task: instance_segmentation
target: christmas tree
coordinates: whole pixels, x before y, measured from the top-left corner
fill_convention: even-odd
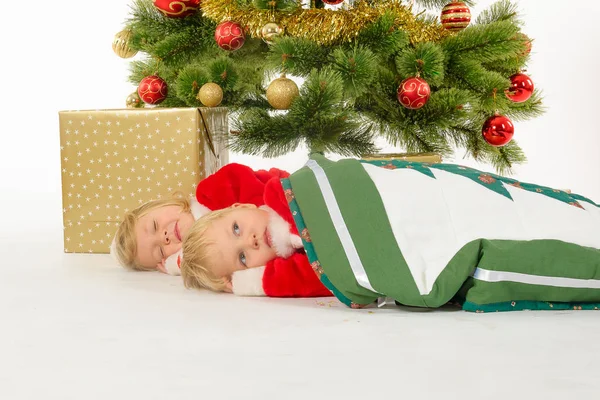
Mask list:
[[[128,98],[129,105],[149,103],[167,107],[227,106],[232,112],[234,128],[229,138],[231,150],[271,158],[291,152],[304,142],[311,151],[358,156],[376,152],[375,136],[384,137],[391,145],[403,147],[408,152],[435,152],[448,156],[457,148],[462,148],[476,160],[492,164],[499,173],[508,173],[513,165],[525,161],[525,156],[514,139],[512,120],[523,120],[542,114],[541,98],[528,76],[522,73],[531,51],[531,39],[521,32],[516,6],[508,0],[500,0],[472,21],[469,8],[474,1],[424,0],[413,2],[394,0],[361,0],[330,8],[323,4],[340,4],[343,0],[313,0],[306,6],[295,0],[135,0],[124,30],[117,34],[112,46],[121,57],[130,57],[141,51],[148,57],[131,63],[130,81],[140,88]],[[301,87],[288,77],[302,78]]]

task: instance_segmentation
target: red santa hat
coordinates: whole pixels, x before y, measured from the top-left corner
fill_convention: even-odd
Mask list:
[[[253,171],[250,167],[241,164],[231,163],[223,167],[216,173],[207,177],[200,182],[196,190],[196,197],[199,203],[211,210],[216,210],[226,208],[236,203],[245,203],[260,206],[264,204],[264,197],[265,185],[271,178],[284,178],[290,176],[287,172],[273,168],[268,171],[264,170]]]

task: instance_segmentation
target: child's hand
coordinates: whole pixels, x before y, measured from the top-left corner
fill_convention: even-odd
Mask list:
[[[166,259],[162,259],[160,263],[157,266],[157,270],[166,274],[175,276],[180,275],[180,268],[182,256],[182,249],[170,255]]]
[[[232,282],[230,277],[226,277],[224,278],[223,278],[225,285],[224,292],[229,293],[233,293],[233,287]]]
[[[250,268],[238,271],[235,271],[230,279],[231,288],[231,292],[239,296],[266,296],[263,287],[263,277],[265,270],[265,266]]]
[[[158,264],[156,270],[165,274],[169,274],[168,273],[165,266],[165,261],[164,259]]]

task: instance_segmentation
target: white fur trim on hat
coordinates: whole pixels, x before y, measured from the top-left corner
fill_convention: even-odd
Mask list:
[[[273,249],[278,256],[283,258],[287,258],[293,254],[295,250],[303,247],[301,238],[297,235],[291,233],[291,227],[289,223],[274,210],[268,206],[264,205],[259,207],[269,213],[269,220],[268,229],[271,236],[271,244]]]
[[[195,220],[197,220],[202,216],[210,212],[211,212],[211,210],[197,201],[195,197],[191,197],[193,198],[190,198],[190,204],[191,212]]]
[[[183,252],[184,251],[180,250],[167,258],[164,265],[166,270],[168,274],[176,276],[181,275],[180,268],[181,261],[183,256]]]
[[[265,265],[260,267],[246,269],[234,272],[232,276],[232,289],[234,294],[240,296],[266,296],[263,287],[263,277],[265,269]]]

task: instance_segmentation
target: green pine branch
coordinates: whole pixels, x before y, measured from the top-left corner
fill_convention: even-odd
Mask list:
[[[326,64],[328,60],[330,49],[308,40],[300,38],[284,37],[275,40],[266,57],[266,67],[270,69],[288,73],[297,76],[304,77],[309,75],[312,70]]]
[[[277,37],[270,46],[260,39],[247,35],[245,45],[234,53],[219,49],[214,40],[215,22],[204,17],[201,13],[181,19],[166,18],[156,10],[151,0],[134,0],[128,26],[133,32],[130,46],[145,53],[146,59],[132,62],[129,80],[136,85],[146,76],[156,73],[168,82],[169,94],[161,106],[201,106],[196,93],[207,82],[219,83],[224,93],[222,105],[231,109],[233,131],[237,132],[228,139],[232,150],[267,157],[280,156],[295,150],[304,143],[310,151],[331,152],[348,156],[359,156],[377,151],[373,143],[377,136],[385,138],[391,145],[400,146],[409,152],[437,152],[449,157],[457,148],[479,161],[489,163],[500,172],[510,172],[514,165],[525,161],[525,156],[515,140],[500,149],[486,144],[481,132],[483,122],[497,111],[516,122],[536,117],[545,112],[539,87],[525,103],[514,103],[503,94],[510,84],[509,76],[526,69],[529,56],[524,52],[529,38],[524,35],[516,4],[508,0],[500,0],[475,18],[469,27],[436,42],[411,43],[407,32],[392,13],[388,12],[357,33],[351,42],[322,45],[307,39],[285,36]],[[264,95],[270,80],[283,73],[305,79],[298,96],[287,111],[274,111]],[[425,106],[417,110],[405,109],[397,101],[397,90],[402,80],[417,75],[426,80],[431,88],[431,95]],[[417,16],[421,21],[437,25],[440,11],[450,0],[417,0],[418,7],[427,7],[435,16],[424,13]],[[237,0],[237,6],[247,9],[272,9],[267,0]],[[276,0],[276,13],[293,11],[298,3],[294,0]],[[323,6],[322,1],[315,1],[318,8]],[[366,0],[376,6],[377,0]],[[471,7],[474,1],[465,1]]]
[[[518,16],[517,8],[516,4],[512,3],[508,0],[501,0],[491,5],[489,9],[482,11],[476,19],[474,24],[484,25],[499,21],[509,21],[516,24],[520,25],[520,19],[519,21]]]

